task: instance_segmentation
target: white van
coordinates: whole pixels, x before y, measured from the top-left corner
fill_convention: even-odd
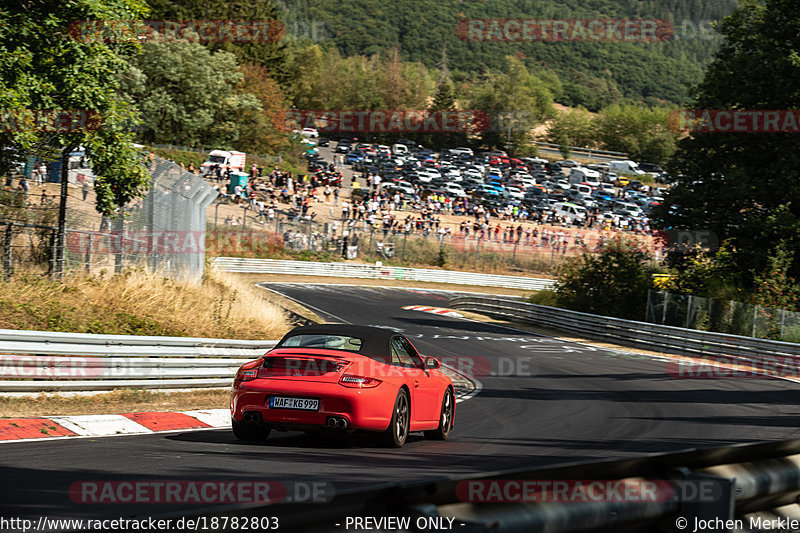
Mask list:
[[[643,216],[643,213],[641,209],[637,204],[630,202],[617,202],[614,208],[614,213],[637,218]]]
[[[220,166],[223,173],[227,170],[245,172],[246,154],[242,152],[221,150],[212,150],[209,154],[205,162],[201,166],[200,171],[202,175],[210,174],[217,164]]]
[[[569,223],[582,222],[587,217],[587,211],[585,207],[570,203],[556,203],[554,206],[554,211],[557,216],[565,218]]]
[[[643,175],[646,173],[637,167],[639,166],[634,162],[630,160],[621,160],[617,161],[609,161],[609,171],[618,174],[616,175],[635,176]]]
[[[589,169],[585,167],[576,167],[571,169],[569,176],[570,183],[584,183],[582,182],[600,183],[601,175],[599,171]]]
[[[391,150],[393,155],[409,154],[410,152],[409,148],[406,145],[402,144],[393,144]]]

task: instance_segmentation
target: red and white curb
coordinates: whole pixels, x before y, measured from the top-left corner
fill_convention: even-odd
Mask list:
[[[404,310],[409,310],[425,312],[434,314],[456,318],[463,318],[463,315],[455,311],[449,309],[417,305],[411,305],[403,307]]]
[[[131,434],[144,434],[169,431],[196,429],[230,428],[230,413],[228,409],[212,409],[177,412],[144,412],[113,415],[96,415],[54,416],[46,418],[26,418],[0,419],[0,443],[13,441],[79,437],[98,437]]]

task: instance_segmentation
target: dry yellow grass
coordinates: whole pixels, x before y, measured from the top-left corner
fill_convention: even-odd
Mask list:
[[[282,309],[262,296],[261,290],[234,277],[208,269],[201,284],[178,281],[142,271],[134,271],[114,276],[71,275],[59,283],[33,274],[16,276],[6,283],[0,283],[0,328],[94,333],[183,336],[247,339],[279,339],[291,326]]]

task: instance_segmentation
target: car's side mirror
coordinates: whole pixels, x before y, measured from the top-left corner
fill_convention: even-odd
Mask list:
[[[426,369],[437,369],[441,368],[441,364],[436,358],[432,357],[427,357],[425,361],[425,365]]]

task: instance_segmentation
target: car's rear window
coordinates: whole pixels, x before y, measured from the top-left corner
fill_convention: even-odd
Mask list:
[[[280,347],[299,347],[341,350],[357,352],[361,349],[363,343],[362,339],[355,337],[338,335],[316,334],[302,334],[289,337],[283,341]]]

